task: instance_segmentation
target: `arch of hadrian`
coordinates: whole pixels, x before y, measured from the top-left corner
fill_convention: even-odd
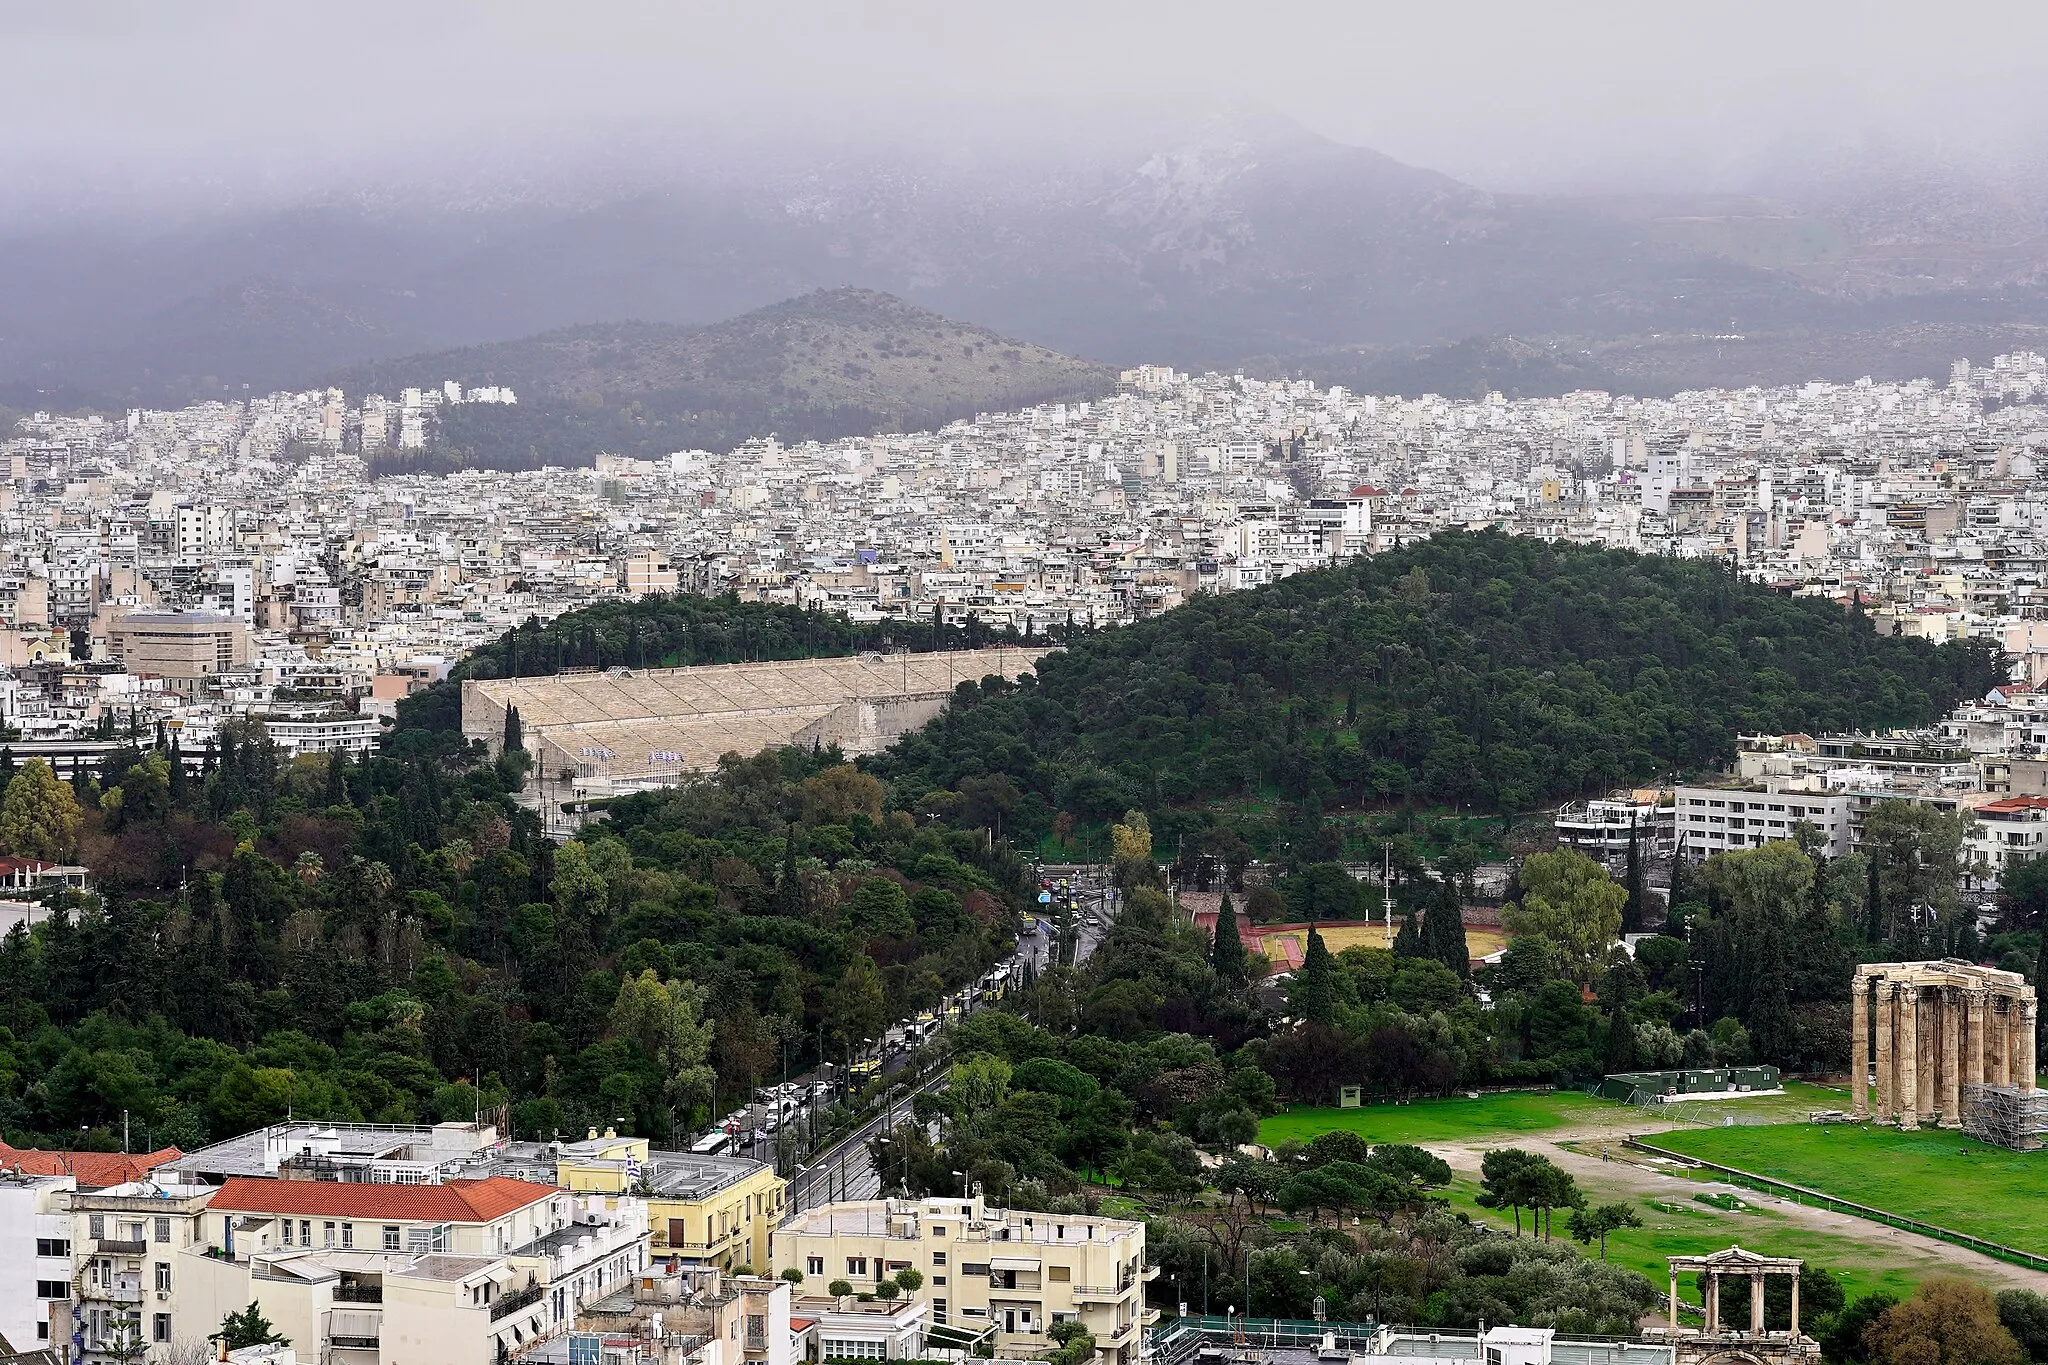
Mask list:
[[[1876,1120],[1910,1130],[1935,1122],[1942,1128],[1964,1128],[1967,1107],[2013,1101],[2015,1110],[2033,1111],[2036,1082],[2036,992],[2021,975],[1954,960],[1864,964],[1856,970],[1851,1004],[1853,1117],[1870,1118],[1870,1100],[1864,1081],[1875,1067]]]

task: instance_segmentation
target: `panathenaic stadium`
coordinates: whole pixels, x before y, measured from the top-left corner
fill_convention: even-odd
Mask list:
[[[713,769],[722,755],[782,746],[836,745],[848,755],[879,752],[944,709],[958,683],[998,675],[1012,680],[1029,671],[1046,649],[1006,647],[937,653],[867,654],[840,658],[603,672],[462,682],[462,733],[497,753],[503,741],[506,708],[517,707],[527,748],[543,781],[624,789],[646,787]]]

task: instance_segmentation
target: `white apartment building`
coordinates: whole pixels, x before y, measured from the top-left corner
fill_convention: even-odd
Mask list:
[[[1158,1275],[1146,1262],[1144,1224],[1081,1214],[1031,1213],[991,1208],[977,1198],[855,1201],[820,1206],[791,1219],[775,1236],[775,1268],[800,1271],[808,1292],[842,1279],[861,1293],[904,1269],[917,1269],[924,1283],[909,1296],[929,1306],[931,1324],[973,1334],[992,1328],[997,1355],[1027,1354],[1052,1348],[1047,1332],[1057,1322],[1078,1319],[1094,1337],[1100,1365],[1127,1365],[1138,1358],[1144,1330],[1158,1315],[1146,1307],[1144,1285]]]
[[[72,1237],[70,1219],[58,1202],[76,1186],[73,1176],[25,1174],[13,1169],[0,1171],[0,1264],[7,1268],[0,1276],[0,1333],[20,1350],[52,1344],[52,1319],[60,1323],[68,1319],[73,1287]]]
[[[1731,850],[1758,847],[1768,841],[1793,838],[1794,827],[1803,820],[1823,837],[1822,849],[1830,858],[1851,852],[1851,799],[1846,794],[1780,789],[1776,781],[1748,785],[1712,786],[1679,786],[1675,793],[1675,837],[1678,854],[1696,860]]]
[[[557,1187],[497,1176],[432,1184],[367,1184],[332,1180],[230,1178],[199,1219],[200,1238],[173,1258],[172,1339],[204,1338],[226,1313],[257,1301],[280,1332],[329,1365],[486,1365],[568,1329],[580,1305],[616,1290],[648,1263],[645,1205],[631,1198],[575,1194]]]

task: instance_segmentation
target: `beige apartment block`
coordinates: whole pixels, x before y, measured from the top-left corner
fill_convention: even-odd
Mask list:
[[[803,1292],[813,1295],[836,1280],[846,1280],[856,1293],[872,1291],[878,1282],[912,1267],[924,1276],[913,1297],[929,1306],[931,1325],[973,1333],[992,1329],[997,1355],[1035,1354],[1054,1346],[1047,1332],[1056,1323],[1077,1318],[1093,1335],[1102,1365],[1124,1365],[1138,1358],[1144,1329],[1158,1317],[1145,1303],[1145,1286],[1158,1272],[1146,1264],[1143,1224],[1080,1214],[1035,1213],[989,1208],[977,1197],[843,1202],[811,1209],[786,1224],[775,1236],[775,1268],[803,1272]]]
[[[130,675],[162,677],[176,692],[195,692],[201,679],[247,666],[253,657],[250,627],[233,616],[208,611],[140,610],[126,612],[113,623],[108,636],[111,655]]]

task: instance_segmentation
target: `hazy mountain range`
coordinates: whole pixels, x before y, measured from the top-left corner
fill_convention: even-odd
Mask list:
[[[2029,339],[2048,314],[2048,182],[2023,167],[2004,177],[1850,163],[1771,186],[1772,194],[1580,198],[1497,195],[1273,119],[1235,117],[1067,158],[974,160],[902,153],[701,157],[565,185],[534,181],[496,193],[331,196],[296,204],[187,214],[161,225],[108,214],[14,223],[0,241],[0,400],[90,395],[110,403],[157,402],[362,376],[365,363],[597,323],[708,324],[817,289],[874,289],[994,332],[1093,361],[1294,372],[1372,387],[1458,391],[1499,381],[1528,392],[1602,382],[1651,391],[1724,377],[1795,380],[1891,358],[1910,372]]]

